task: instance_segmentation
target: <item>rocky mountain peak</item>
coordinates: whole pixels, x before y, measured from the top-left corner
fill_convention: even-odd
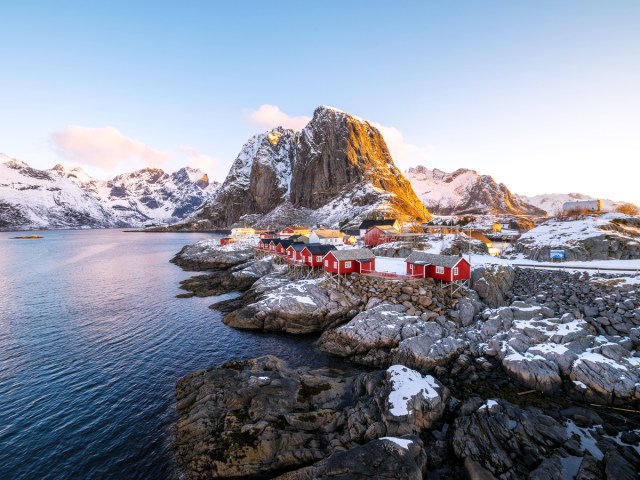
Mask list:
[[[280,127],[254,136],[243,146],[217,196],[199,214],[219,226],[230,226],[246,215],[265,215],[275,211],[282,212],[288,204],[291,218],[305,218],[312,223],[311,212],[341,201],[344,212],[334,217],[341,222],[358,219],[353,217],[378,210],[403,218],[426,219],[430,216],[413,191],[410,185],[395,166],[383,137],[370,123],[332,107],[320,106],[314,112],[312,119],[300,133]]]

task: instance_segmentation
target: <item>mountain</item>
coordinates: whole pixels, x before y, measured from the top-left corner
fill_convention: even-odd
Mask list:
[[[38,170],[30,167],[25,163],[0,154],[0,228],[5,229],[137,227],[152,223],[171,223],[179,221],[192,214],[207,200],[213,196],[220,185],[216,182],[210,183],[207,175],[196,169],[186,167],[170,174],[158,169],[145,169],[120,175],[109,181],[95,179],[78,167],[66,167],[59,164],[50,170]]]
[[[0,155],[0,229],[78,228],[82,227],[99,228],[123,226],[99,200],[66,178],[61,177],[51,171],[33,169],[23,162]]]
[[[514,194],[502,183],[497,183],[490,175],[479,175],[476,171],[462,168],[450,173],[435,169],[429,169],[423,165],[407,169],[405,175],[420,199],[430,211],[442,215],[487,214],[544,215],[544,211],[535,205]]]
[[[583,200],[588,200],[598,198],[580,193],[569,193],[567,194],[545,194],[530,196],[519,195],[518,197],[524,201],[529,203],[547,212],[547,214],[552,215],[562,210],[562,206],[565,202]],[[612,211],[624,202],[616,201],[605,199],[601,199],[603,202],[603,209],[607,211]]]
[[[255,224],[318,223],[333,225],[354,224],[368,216],[393,216],[402,220],[415,219],[423,221],[432,217],[416,196],[410,184],[396,167],[380,132],[368,122],[331,107],[321,106],[316,109],[311,120],[301,132],[280,128],[254,136],[244,145],[216,196],[201,209],[193,220],[207,220],[214,226],[227,227],[239,222]]]
[[[68,168],[57,164],[51,171],[70,180],[100,201],[121,223],[131,226],[140,226],[150,223],[174,223],[187,217],[197,210],[220,186],[217,182],[209,183],[208,176],[199,170],[185,167],[173,173],[169,174],[160,169],[148,168],[119,175],[108,181],[94,179],[78,167]]]

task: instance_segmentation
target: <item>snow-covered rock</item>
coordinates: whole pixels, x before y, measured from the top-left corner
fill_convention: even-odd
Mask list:
[[[520,200],[528,203],[546,212],[550,215],[554,215],[562,211],[563,204],[566,202],[586,200],[592,199],[595,197],[579,193],[558,193],[554,194],[543,194],[531,196],[517,195]],[[624,202],[605,199],[601,199],[603,203],[603,210],[608,211],[612,211]]]

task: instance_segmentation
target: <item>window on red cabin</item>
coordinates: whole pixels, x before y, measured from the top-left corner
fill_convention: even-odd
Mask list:
[[[329,267],[329,261],[327,260],[326,259],[324,263],[325,267]]]
[[[334,268],[337,268],[338,264],[337,262],[334,262]]]
[[[439,274],[444,274],[444,267],[440,266],[436,266],[436,273]]]
[[[456,268],[453,268],[453,275],[458,275],[458,267],[454,267]]]
[[[413,271],[414,269],[414,265],[412,264],[410,264],[410,270]]]
[[[322,260],[322,256],[316,256],[316,260],[317,262],[321,262]]]
[[[345,268],[351,268],[352,264],[350,261],[346,261],[348,262],[345,262]]]

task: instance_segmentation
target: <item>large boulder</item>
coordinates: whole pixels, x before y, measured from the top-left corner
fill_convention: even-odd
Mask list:
[[[472,288],[477,292],[481,300],[491,307],[495,307],[507,305],[511,295],[511,291],[515,277],[515,271],[512,267],[506,266],[483,266],[472,269],[471,282]]]
[[[261,298],[257,301],[232,312],[224,317],[223,322],[232,327],[240,329],[285,332],[295,334],[304,334],[323,331],[352,317],[357,313],[356,307],[360,305],[361,299],[347,291],[338,291],[325,280],[311,279],[284,282],[272,289],[263,291]]]
[[[324,332],[318,341],[318,345],[321,349],[338,356],[350,358],[358,363],[375,366],[387,366],[391,363],[390,350],[397,347],[401,341],[420,335],[435,336],[440,339],[443,334],[442,328],[435,323],[423,321],[419,317],[406,315],[407,308],[402,305],[392,305],[384,303],[360,313],[349,322],[337,328]]]

